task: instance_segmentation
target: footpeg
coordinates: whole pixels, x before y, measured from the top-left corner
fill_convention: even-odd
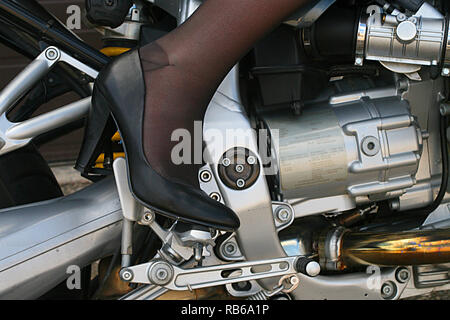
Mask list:
[[[295,274],[302,271],[297,270],[297,266],[302,265],[299,260],[304,261],[305,257],[301,256],[288,257],[255,261],[234,263],[223,265],[184,269],[162,260],[158,260],[135,266],[126,269],[133,277],[127,281],[134,283],[149,284],[153,284],[177,291],[193,290],[203,288],[261,279],[275,277],[283,277]]]

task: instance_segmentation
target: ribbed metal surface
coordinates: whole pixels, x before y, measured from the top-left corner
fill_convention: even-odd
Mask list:
[[[426,288],[431,287],[438,286],[450,283],[450,262],[445,264],[433,265],[427,265],[417,266],[413,268],[414,276],[414,283],[417,288]]]

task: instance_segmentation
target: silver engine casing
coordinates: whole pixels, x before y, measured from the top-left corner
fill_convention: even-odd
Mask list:
[[[358,206],[381,200],[388,200],[392,210],[402,210],[423,207],[432,202],[433,196],[439,188],[440,182],[436,177],[441,171],[439,138],[439,94],[443,83],[439,80],[426,80],[422,82],[409,82],[408,88],[402,93],[395,88],[383,88],[331,97],[327,103],[318,103],[307,108],[298,117],[290,113],[279,113],[262,116],[264,121],[272,135],[272,160],[277,166],[279,189],[283,199],[293,205],[296,217],[322,213],[336,213],[353,209]],[[434,137],[431,145],[427,138],[430,134]],[[426,98],[424,90],[433,90]]]

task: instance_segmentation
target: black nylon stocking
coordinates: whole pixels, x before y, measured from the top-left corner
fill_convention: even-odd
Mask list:
[[[289,15],[310,0],[206,0],[196,12],[182,25],[167,35],[140,49],[140,55],[145,76],[146,90],[146,97],[144,127],[144,151],[151,166],[164,177],[174,180],[179,180],[198,187],[197,173],[198,167],[191,164],[175,165],[171,159],[171,150],[179,142],[171,142],[172,131],[185,127],[194,139],[194,121],[202,121],[208,104],[218,86],[229,71],[252,46],[256,42],[279,24]]]

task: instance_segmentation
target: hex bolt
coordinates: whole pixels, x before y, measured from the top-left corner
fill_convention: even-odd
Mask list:
[[[128,282],[132,280],[134,275],[132,271],[128,269],[122,269],[120,272],[120,278],[124,281]]]
[[[226,167],[227,167],[231,164],[231,160],[228,158],[224,158],[222,161],[222,165]]]
[[[159,269],[156,274],[156,277],[160,280],[164,281],[167,278],[168,274],[167,270],[163,269]]]
[[[200,174],[200,178],[202,182],[206,182],[205,183],[210,181],[212,176],[210,171],[206,170],[203,170]]]
[[[390,281],[388,281],[382,285],[381,292],[381,296],[385,299],[391,299],[395,297],[396,293],[396,287],[394,283]]]
[[[235,171],[239,173],[242,173],[244,170],[244,166],[240,164],[239,164],[235,166]]]
[[[397,20],[397,21],[401,22],[406,20],[406,18],[405,14],[401,13],[400,13],[396,16]]]
[[[245,185],[245,180],[243,179],[238,179],[236,182],[236,186],[239,188],[243,188]]]
[[[47,50],[45,54],[46,58],[50,60],[55,60],[57,58],[58,54],[56,50],[52,48],[51,48]]]
[[[399,268],[396,273],[396,277],[397,281],[401,283],[405,283],[409,280],[410,276],[410,273],[408,269],[406,268]]]
[[[212,192],[209,196],[214,200],[219,201],[221,200],[221,198],[220,194],[216,192]]]
[[[276,213],[276,217],[279,222],[284,223],[290,221],[291,217],[291,210],[285,207],[281,207],[277,209]]]
[[[256,162],[256,158],[253,156],[249,156],[247,159],[247,163],[251,165],[255,164]]]
[[[237,252],[237,248],[235,244],[232,242],[230,242],[225,244],[224,249],[225,252],[224,252],[226,256],[231,256]]]
[[[154,219],[154,214],[151,212],[145,212],[144,217],[143,215],[143,219],[144,221],[149,223],[153,221]]]

